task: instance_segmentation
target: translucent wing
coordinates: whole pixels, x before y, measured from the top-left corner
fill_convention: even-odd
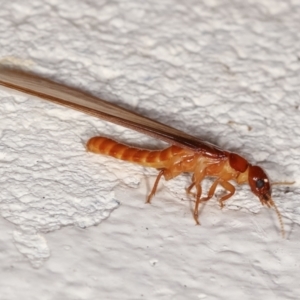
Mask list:
[[[98,98],[81,91],[75,88],[66,86],[44,78],[34,74],[4,66],[0,66],[0,85],[26,93],[61,105],[75,109],[100,118],[149,135],[167,142],[178,146],[192,149],[198,152],[202,152],[209,156],[224,156],[223,152],[213,145],[203,141],[176,129],[142,116]]]

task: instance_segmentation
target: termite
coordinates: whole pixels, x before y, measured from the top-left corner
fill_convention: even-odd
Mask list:
[[[199,224],[198,212],[200,203],[205,202],[212,198],[218,185],[222,186],[228,193],[219,199],[220,206],[223,207],[225,201],[234,195],[236,189],[230,181],[234,181],[238,184],[248,184],[253,194],[258,197],[262,205],[275,209],[280,223],[282,235],[284,235],[284,229],[281,215],[271,196],[271,186],[269,178],[262,168],[251,164],[243,157],[238,154],[223,150],[216,146],[168,126],[137,114],[113,104],[107,102],[78,90],[49,80],[30,73],[3,66],[0,69],[0,85],[42,98],[58,104],[66,106],[149,135],[170,143],[171,147],[161,150],[153,151],[127,146],[105,137],[92,137],[87,144],[87,151],[108,155],[123,160],[158,169],[159,172],[152,189],[147,198],[149,204],[156,191],[161,177],[170,180],[184,172],[192,172],[192,181],[186,192],[195,196],[195,205],[193,211],[194,221]],[[206,197],[202,197],[202,190],[201,183],[206,176],[215,178]],[[197,193],[191,192],[194,187]]]

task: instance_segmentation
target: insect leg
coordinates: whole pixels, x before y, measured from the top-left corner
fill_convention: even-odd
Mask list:
[[[199,208],[199,204],[200,204],[201,200],[200,198],[202,193],[201,182],[199,179],[197,183],[195,181],[195,175],[193,174],[192,178],[192,182],[188,188],[186,190],[187,194],[190,195],[191,195],[196,198],[194,210],[193,212],[193,216],[196,223],[196,225],[200,225],[199,220],[199,216],[198,212]],[[196,193],[191,192],[191,190],[195,185],[196,187]]]
[[[195,175],[193,174],[192,178],[192,182],[188,188],[187,187],[186,192],[188,195],[193,195],[191,196],[196,197],[196,194],[191,192],[192,189],[195,185]]]
[[[202,192],[202,188],[200,182],[196,183],[198,184],[194,183],[193,182],[193,186],[196,185],[196,189],[197,191],[196,196],[196,200],[193,214],[194,218],[195,221],[197,225],[200,225],[199,220],[199,212],[198,214],[199,209],[199,205],[201,201],[200,197],[201,197]]]
[[[228,191],[229,193],[226,195],[222,197],[221,198],[219,201],[221,208],[225,207],[223,202],[230,198],[235,192],[235,188],[232,184],[227,181],[220,181],[220,183],[224,189]]]
[[[201,201],[201,197],[202,191],[201,183],[205,176],[205,169],[206,165],[204,164],[199,164],[193,175],[192,180],[192,184],[188,187],[187,192],[189,194],[193,194],[193,195],[196,199],[193,214],[194,219],[197,225],[199,225],[199,206]],[[191,193],[190,190],[195,186],[196,188],[196,194]]]
[[[215,192],[217,186],[220,182],[220,180],[218,179],[214,181],[214,182],[210,188],[208,194],[208,196],[203,198],[200,198],[201,196],[202,189],[199,181],[196,185],[197,192],[196,199],[196,201],[193,215],[197,225],[200,224],[198,218],[198,214],[199,206],[201,202],[207,201],[212,198]]]
[[[207,197],[201,199],[201,202],[207,201],[212,198],[215,192],[216,188],[218,184],[221,184],[223,188],[229,192],[228,194],[222,197],[221,198],[219,201],[221,208],[225,207],[223,202],[230,198],[235,192],[235,188],[232,184],[227,181],[224,181],[220,179],[217,179],[213,184],[210,189]]]
[[[216,179],[218,180],[215,180],[211,187],[210,187],[207,197],[202,198],[200,199],[202,203],[203,202],[210,200],[213,196],[215,192],[217,186],[220,182],[220,179]]]
[[[162,176],[163,174],[164,176],[165,169],[164,169],[160,170],[160,171],[155,181],[154,185],[150,194],[148,195],[146,203],[150,203],[151,202],[151,198],[154,196],[157,189],[158,184],[160,179]]]

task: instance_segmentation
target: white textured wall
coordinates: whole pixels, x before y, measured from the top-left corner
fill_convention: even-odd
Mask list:
[[[152,1],[12,1],[0,0],[0,63],[15,64],[67,84],[79,87],[103,98],[214,143],[228,150],[235,151],[265,168],[273,181],[296,180],[292,187],[275,186],[272,195],[283,216],[287,238],[282,239],[275,212],[262,207],[247,186],[240,187],[221,212],[215,197],[201,211],[201,226],[195,226],[190,212],[191,206],[183,190],[189,183],[189,176],[182,176],[167,183],[163,182],[152,205],[144,205],[145,199],[155,178],[156,171],[85,152],[84,144],[91,136],[101,133],[135,145],[157,147],[158,141],[118,126],[20,94],[0,88],[0,211],[1,215],[0,254],[0,285],[1,299],[177,299],[297,299],[299,295],[300,179],[300,1],[221,1],[174,0]],[[208,188],[210,180],[203,185]]]

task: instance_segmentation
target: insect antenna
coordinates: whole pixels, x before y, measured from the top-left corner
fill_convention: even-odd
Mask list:
[[[276,185],[292,185],[296,182],[294,181],[290,182],[284,181],[280,182],[275,182],[271,183],[271,186]]]
[[[280,223],[282,237],[284,238],[285,236],[284,225],[282,219],[282,217],[277,207],[272,199],[271,198],[269,199],[271,206],[273,206],[275,210]]]

